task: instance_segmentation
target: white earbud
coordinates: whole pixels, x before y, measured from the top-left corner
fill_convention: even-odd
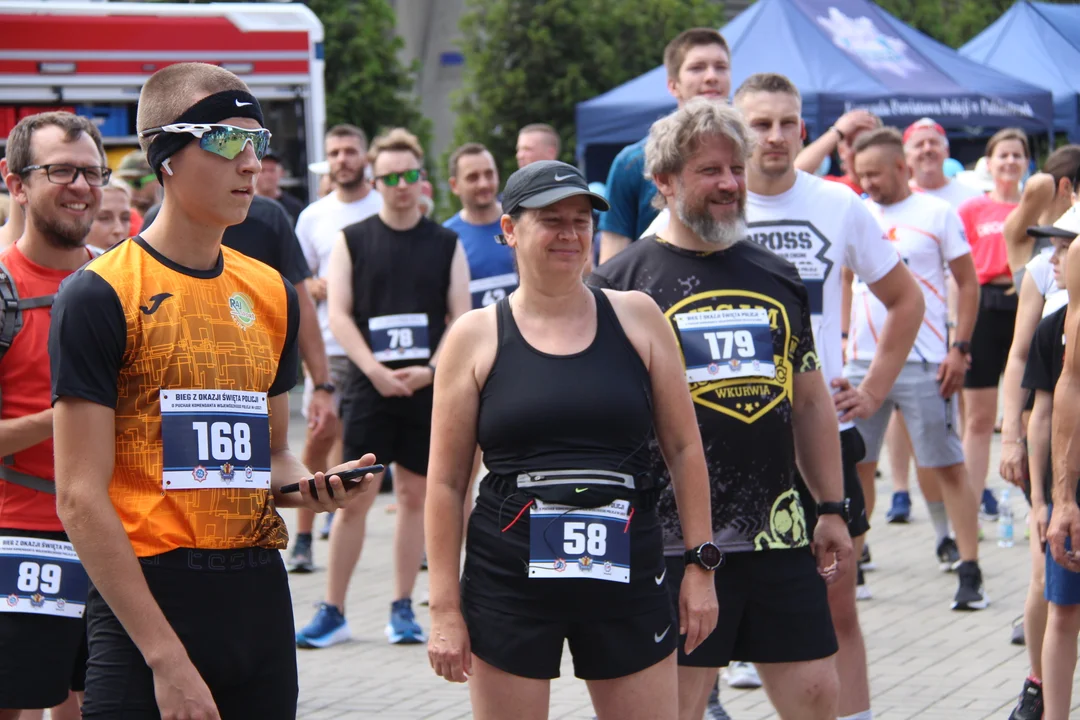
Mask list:
[[[162,164],[162,169],[170,176],[175,175],[171,168],[169,164],[171,158],[167,158],[169,159],[164,160]]]

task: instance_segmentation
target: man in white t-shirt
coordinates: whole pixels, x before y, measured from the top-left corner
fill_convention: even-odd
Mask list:
[[[913,191],[927,194],[945,201],[955,209],[966,200],[981,195],[981,191],[946,177],[944,173],[944,162],[949,156],[949,142],[943,127],[931,118],[925,117],[908,126],[903,135],[903,148],[907,164],[911,170],[910,186]]]
[[[314,387],[309,374],[305,378],[303,409],[305,413],[314,391],[331,391],[340,415],[340,389],[344,383],[349,369],[349,360],[330,330],[327,303],[326,279],[331,249],[342,229],[378,213],[382,206],[382,198],[365,177],[367,142],[364,132],[356,126],[345,124],[332,127],[327,133],[325,143],[329,173],[335,189],[302,211],[296,223],[296,234],[313,275],[304,282],[317,305],[318,318],[329,362],[331,379],[329,386]],[[313,472],[341,463],[342,435],[339,429],[329,435],[327,440],[314,436],[309,428],[302,458],[304,465]],[[298,513],[296,540],[290,558],[290,572],[310,572],[314,569],[311,536],[315,513],[301,509]]]
[[[903,139],[897,130],[885,127],[860,138],[855,147],[855,170],[870,199],[865,201],[923,291],[926,311],[916,341],[883,406],[871,417],[855,421],[867,444],[867,457],[857,466],[864,486],[872,486],[885,430],[894,409],[899,408],[905,418],[915,455],[917,472],[935,478],[942,491],[945,507],[957,535],[959,586],[951,607],[955,610],[979,610],[988,605],[978,564],[978,503],[968,484],[958,429],[957,393],[962,387],[978,305],[978,284],[974,264],[959,216],[947,202],[909,189]],[[861,383],[880,346],[879,332],[887,312],[858,275],[854,286],[846,376],[856,385]],[[953,342],[949,341],[945,271],[947,264],[957,287],[957,322]]]
[[[794,160],[802,142],[801,98],[793,83],[784,76],[765,73],[749,77],[736,92],[733,101],[757,136],[757,145],[747,167],[749,240],[769,248],[795,265],[809,293],[815,343],[840,416],[845,488],[849,509],[849,527],[859,555],[862,535],[869,529],[862,492],[855,467],[864,450],[853,420],[872,416],[879,408],[904,362],[916,335],[923,310],[923,300],[918,288],[862,201],[850,189],[796,170]],[[849,267],[868,280],[872,293],[886,306],[888,318],[882,330],[881,348],[863,384],[853,388],[842,375],[842,317],[841,266]],[[837,657],[841,686],[840,716],[852,720],[868,720],[870,703],[865,648],[855,604],[855,577],[829,587],[829,599],[840,648]],[[803,506],[812,511],[814,506],[807,494]]]

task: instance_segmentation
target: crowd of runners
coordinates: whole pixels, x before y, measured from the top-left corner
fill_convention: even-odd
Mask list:
[[[516,170],[504,183],[490,149],[471,141],[449,155],[449,187],[463,209],[440,225],[434,221],[423,146],[403,127],[370,139],[354,124],[329,129],[321,197],[305,207],[280,187],[283,172],[258,102],[241,79],[217,66],[183,62],[157,71],[141,90],[137,120],[141,149],[110,170],[94,123],[64,112],[25,117],[9,135],[0,172],[10,194],[0,260],[0,720],[51,718],[281,719],[297,717],[297,648],[319,650],[373,631],[348,622],[347,591],[364,546],[367,515],[384,484],[395,493],[392,594],[385,634],[391,644],[427,643],[430,668],[450,682],[468,682],[474,717],[544,719],[565,643],[600,719],[723,719],[718,674],[737,687],[761,686],[783,720],[871,720],[871,693],[857,601],[871,598],[870,522],[883,446],[894,484],[886,521],[909,522],[911,461],[934,533],[926,535],[926,572],[955,572],[956,594],[941,598],[941,611],[980,611],[991,603],[979,563],[980,523],[1010,510],[985,487],[1000,406],[1001,475],[1027,498],[1031,578],[1019,640],[1031,658],[1011,720],[1068,718],[1080,627],[1080,441],[1080,250],[1069,249],[1080,230],[1080,145],[1055,149],[1036,171],[1025,133],[1003,128],[986,142],[983,180],[947,178],[948,135],[932,117],[895,129],[864,110],[853,110],[808,144],[798,88],[785,76],[760,72],[732,89],[730,51],[720,32],[696,27],[673,38],[662,57],[678,108],[618,155],[602,189],[562,161],[559,133],[542,122],[519,129]],[[287,572],[312,572],[316,532],[329,536],[324,601],[295,627]],[[299,457],[288,448],[289,393],[302,373],[307,434]],[[411,605],[421,567],[429,569],[430,629],[420,625]],[[279,507],[298,507],[296,528],[286,528]],[[842,176],[819,171],[835,152]]]

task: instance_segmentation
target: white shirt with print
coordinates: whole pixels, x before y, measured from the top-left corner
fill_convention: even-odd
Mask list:
[[[923,321],[907,361],[937,364],[945,359],[949,348],[947,291],[945,270],[948,263],[971,252],[959,217],[955,209],[945,201],[923,193],[912,193],[905,200],[889,205],[881,205],[868,198],[864,201],[909,270],[924,294],[925,306]],[[877,341],[887,314],[886,308],[870,291],[865,279],[857,275],[853,288],[852,313],[848,351],[852,360],[871,361],[877,348]]]

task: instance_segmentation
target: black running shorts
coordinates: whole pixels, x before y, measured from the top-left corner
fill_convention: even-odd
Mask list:
[[[976,322],[971,339],[970,366],[965,375],[964,387],[970,389],[997,388],[1006,363],[1013,336],[1017,307],[1017,297],[1010,286],[987,284],[980,287],[980,301]]]
[[[81,691],[84,687],[86,664],[86,621],[82,618],[71,618],[23,613],[0,613],[0,709],[27,709],[48,708],[59,704],[67,698],[70,690]],[[59,532],[0,529],[0,535],[40,538],[68,542],[67,534]]]
[[[734,661],[770,663],[804,662],[832,656],[838,649],[825,583],[818,573],[815,559],[809,548],[773,550],[726,553],[724,564],[714,572],[719,606],[719,620],[715,631],[690,655],[685,654],[685,636],[679,639],[679,664],[694,667],[724,667]],[[680,588],[685,569],[682,556],[667,557],[667,584],[673,609],[677,614]]]
[[[848,528],[852,539],[866,534],[870,528],[866,510],[865,497],[857,470],[858,463],[862,461],[866,454],[866,447],[862,437],[858,430],[853,427],[840,432],[844,491],[845,499],[848,503]],[[817,521],[816,503],[802,477],[796,469],[796,486],[805,511],[808,533],[812,540]]]
[[[388,466],[393,463],[426,477],[430,444],[433,392],[430,386],[407,398],[383,398],[364,380],[364,386],[359,388],[354,385],[343,397],[341,408],[344,434],[344,458],[355,459],[367,453],[375,453],[378,462]]]
[[[527,510],[511,525],[527,499],[520,495],[505,496],[494,491],[486,478],[469,521],[465,566],[462,579],[462,608],[473,653],[486,663],[517,676],[540,679],[559,678],[563,642],[569,642],[576,676],[589,681],[622,677],[644,670],[669,656],[675,648],[678,628],[667,595],[661,531],[656,511],[635,510],[630,522],[630,583],[588,579],[529,579],[529,516]]]
[[[222,551],[180,549],[139,561],[150,590],[211,692],[223,720],[295,720],[297,708],[298,684],[292,603],[285,568],[278,550],[254,548]],[[152,673],[141,654],[97,590],[91,587],[87,611],[89,655],[83,719],[159,720]]]

